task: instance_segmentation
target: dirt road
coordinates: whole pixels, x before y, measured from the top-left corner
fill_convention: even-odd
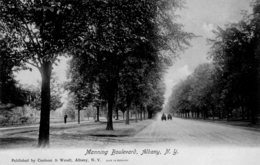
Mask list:
[[[196,147],[199,146],[217,146],[260,147],[260,131],[254,131],[239,127],[195,120],[190,120],[177,118],[173,118],[173,120],[163,121],[159,120],[159,119],[151,121],[148,120],[136,123],[134,122],[127,126],[121,121],[114,124],[115,131],[105,131],[105,122],[99,123],[89,122],[78,125],[77,123],[52,125],[50,137],[52,147],[80,147],[89,146],[94,147],[107,146],[130,145],[136,146],[143,145],[149,146],[150,145],[172,145],[176,146],[180,145],[189,147],[192,146]],[[13,148],[36,147],[38,135],[38,126],[29,126],[27,127],[8,128],[0,129],[0,148]]]
[[[177,145],[194,146],[204,146],[215,145],[219,146],[221,145],[228,146],[226,145],[239,146],[260,146],[260,132],[258,131],[247,130],[243,128],[235,126],[226,125],[215,123],[194,120],[190,120],[177,118],[173,118],[173,120],[164,121],[160,121],[159,119],[155,121],[149,126],[138,134],[134,136],[133,141],[140,141],[158,143],[169,143]]]

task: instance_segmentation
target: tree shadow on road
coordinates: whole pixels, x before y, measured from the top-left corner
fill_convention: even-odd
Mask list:
[[[32,145],[37,143],[37,139],[33,138],[25,137],[7,137],[5,138],[0,138],[0,149],[4,149],[9,148],[7,149],[14,148],[20,148],[17,146],[23,147],[28,146],[32,146]]]

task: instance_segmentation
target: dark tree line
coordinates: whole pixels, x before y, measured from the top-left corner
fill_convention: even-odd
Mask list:
[[[27,97],[27,93],[30,92],[20,87],[19,86],[17,82],[14,78],[13,72],[24,66],[21,65],[19,58],[16,58],[16,54],[13,53],[9,45],[10,44],[12,44],[11,38],[6,37],[2,37],[1,39],[0,37],[0,103],[5,104],[10,103],[14,105],[19,106],[26,104],[28,100]]]
[[[215,32],[216,38],[209,41],[212,46],[208,56],[212,59],[212,64],[203,64],[197,67],[192,75],[182,82],[177,85],[174,89],[168,104],[168,110],[174,112],[184,117],[201,117],[205,119],[210,117],[214,119],[214,118],[231,120],[232,119],[247,120],[254,124],[256,123],[259,112],[259,93],[260,73],[259,66],[260,30],[260,5],[259,1],[255,1],[253,8],[253,14],[244,15],[243,19],[237,23],[230,24],[225,28],[218,28]]]
[[[151,118],[152,114],[161,110],[163,102],[164,85],[162,83],[163,72],[171,62],[171,54],[175,55],[175,52],[179,50],[183,45],[188,44],[187,41],[192,35],[182,31],[178,24],[173,23],[167,12],[177,5],[177,1],[161,1],[163,0],[145,1],[134,0],[132,1],[114,1],[104,2],[100,1],[96,7],[97,12],[90,16],[93,20],[91,28],[91,35],[82,39],[74,53],[71,63],[71,77],[72,91],[76,94],[80,91],[86,91],[81,93],[88,97],[79,96],[83,102],[81,105],[91,102],[91,94],[93,98],[91,90],[95,85],[97,88],[98,98],[106,102],[108,106],[107,125],[106,130],[113,130],[113,111],[119,111],[126,112],[126,124],[129,124],[129,113],[131,109],[142,118],[144,112],[148,112],[148,116]]]
[[[112,116],[114,107],[122,107],[127,110],[132,105],[137,105],[142,109],[146,108],[149,113],[160,110],[163,98],[162,99],[163,88],[160,82],[165,67],[171,63],[170,59],[175,56],[175,52],[184,46],[188,44],[187,40],[193,35],[183,32],[181,26],[175,23],[174,17],[170,16],[173,9],[178,7],[182,4],[177,0],[132,0],[134,1],[126,0],[121,1],[113,0],[35,0],[12,0],[8,1],[4,0],[0,0],[0,31],[1,38],[8,38],[7,55],[15,54],[15,59],[19,61],[19,65],[36,67],[41,74],[42,79],[41,84],[41,112],[38,144],[41,148],[49,145],[50,116],[51,104],[51,77],[53,65],[58,64],[58,56],[72,56],[71,66],[72,82],[68,87],[74,93],[77,106],[79,111],[90,102],[95,102],[97,107],[105,101],[108,105],[108,118],[107,129],[113,129]],[[6,92],[1,92],[1,94],[6,94]],[[13,58],[7,61],[12,61]]]
[[[30,0],[26,1],[18,0],[9,0],[11,1],[0,0],[0,13],[1,31],[3,35],[12,39],[14,44],[11,45],[12,51],[16,53],[21,62],[29,64],[37,68],[41,74],[42,79],[41,96],[41,113],[39,135],[39,146],[43,147],[48,146],[49,142],[50,107],[51,108],[50,102],[51,96],[50,82],[52,67],[57,61],[59,56],[69,52],[70,48],[75,44],[80,37],[86,35],[86,30],[89,26],[89,20],[88,13],[91,12],[93,1],[69,0],[58,1],[46,0]]]

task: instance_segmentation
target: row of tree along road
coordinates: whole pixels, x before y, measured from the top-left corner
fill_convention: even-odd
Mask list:
[[[176,85],[173,91],[167,106],[168,111],[175,113],[179,116],[183,117],[204,118],[235,120],[245,120],[249,121],[253,124],[256,124],[259,115],[260,107],[260,73],[259,75],[260,63],[260,1],[258,0],[253,3],[253,14],[244,14],[243,18],[240,22],[227,25],[225,28],[218,28],[215,32],[215,39],[210,39],[209,42],[212,45],[209,54],[209,58],[213,61],[210,63],[202,64],[196,68],[194,72],[185,80]]]
[[[8,94],[6,82],[13,79],[12,71],[19,69],[30,69],[35,66],[39,71],[42,79],[39,98],[40,102],[40,124],[38,146],[44,147],[49,145],[50,114],[52,97],[51,78],[53,65],[58,64],[60,55],[70,58],[69,82],[64,85],[73,97],[73,103],[79,111],[90,104],[99,108],[102,104],[107,103],[107,130],[113,130],[113,111],[119,109],[126,112],[126,123],[129,124],[129,111],[134,107],[148,112],[150,117],[155,111],[160,111],[163,103],[164,84],[162,82],[162,75],[166,68],[171,64],[171,60],[176,56],[176,52],[188,45],[188,40],[194,35],[182,31],[182,26],[176,23],[174,12],[177,8],[182,6],[181,1],[177,0],[90,0],[9,0],[0,0],[0,30],[1,54],[0,58],[1,68],[1,82],[0,86],[1,102],[6,104],[13,101],[12,97],[5,99]],[[13,81],[11,88],[19,89]],[[6,74],[10,78],[4,78]]]

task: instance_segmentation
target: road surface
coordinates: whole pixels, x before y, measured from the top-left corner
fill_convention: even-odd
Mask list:
[[[219,146],[246,146],[251,147],[260,146],[260,132],[255,130],[255,131],[240,127],[209,122],[194,120],[175,118],[173,120],[163,121],[157,120],[136,135],[131,140],[136,142],[141,141],[149,143],[170,143],[175,145],[198,146],[210,146],[214,145]]]
[[[80,125],[80,126],[75,123],[67,124],[56,124],[51,126],[51,131],[50,136],[51,142],[51,146],[58,147],[82,147],[87,146],[100,147],[106,145],[111,146],[115,146],[124,144],[129,145],[163,145],[161,144],[178,146],[181,145],[189,147],[192,146],[233,146],[260,147],[260,130],[249,130],[240,127],[215,123],[196,120],[192,120],[176,118],[173,118],[173,120],[161,121],[159,119],[151,121],[148,120],[137,123],[133,122],[128,126],[119,122],[114,124],[114,128],[118,131],[117,134],[105,130],[105,122],[101,123],[87,122]],[[28,126],[24,127],[5,128],[0,129],[0,148],[13,148],[34,147],[37,145],[38,131],[38,126]],[[128,131],[135,131],[135,134],[129,134]],[[126,135],[121,135],[118,133],[126,133]],[[143,127],[137,131],[135,129]]]

